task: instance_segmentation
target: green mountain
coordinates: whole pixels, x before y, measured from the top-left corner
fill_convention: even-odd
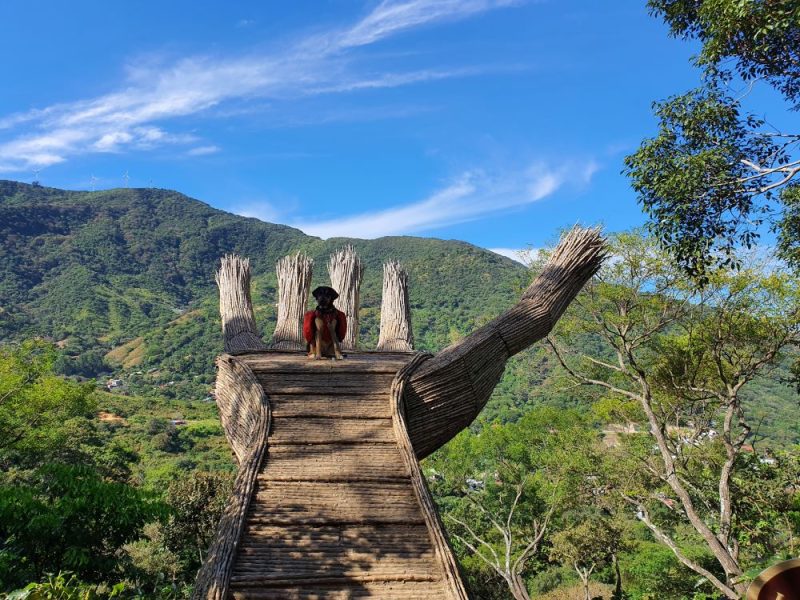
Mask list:
[[[302,251],[315,258],[315,283],[327,283],[327,257],[343,244],[352,242],[367,266],[362,290],[361,337],[364,347],[376,344],[379,322],[382,264],[391,257],[399,260],[409,269],[414,330],[419,348],[437,349],[489,319],[512,302],[528,278],[525,268],[513,261],[463,242],[409,237],[390,237],[373,240],[332,239],[324,241],[292,228],[227,213],[173,191],[154,189],[120,189],[97,192],[75,192],[0,180],[0,338],[15,339],[37,335],[49,337],[64,349],[64,372],[92,377],[123,366],[166,370],[171,381],[211,376],[213,356],[221,350],[214,272],[223,253],[236,252],[251,259],[254,276],[253,297],[259,323],[268,337],[275,323],[275,262],[286,254]]]

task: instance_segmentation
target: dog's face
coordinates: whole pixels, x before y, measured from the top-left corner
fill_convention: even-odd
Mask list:
[[[332,307],[334,302],[338,297],[338,293],[333,288],[326,286],[320,286],[313,291],[312,293],[320,309],[326,310]]]

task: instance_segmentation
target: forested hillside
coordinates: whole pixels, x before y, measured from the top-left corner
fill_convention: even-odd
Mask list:
[[[315,258],[315,284],[328,282],[326,266],[329,254],[346,243],[352,243],[367,266],[362,291],[361,338],[365,347],[376,344],[383,262],[392,257],[401,261],[410,272],[413,322],[418,347],[435,350],[494,315],[510,303],[528,277],[524,268],[511,260],[463,242],[395,236],[376,240],[317,239],[295,229],[229,214],[172,191],[151,189],[121,189],[98,192],[71,192],[7,181],[0,183],[0,336],[9,340],[43,334],[64,349],[64,372],[90,377],[121,367],[157,367],[170,371],[170,381],[212,374],[211,360],[221,349],[213,274],[223,253],[236,252],[251,259],[254,276],[254,299],[258,320],[268,337],[275,322],[275,260],[289,253],[302,251]]]

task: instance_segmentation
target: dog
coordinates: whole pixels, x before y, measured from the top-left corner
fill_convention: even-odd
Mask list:
[[[324,356],[332,357],[336,360],[342,360],[344,357],[341,351],[341,342],[347,331],[346,315],[334,306],[334,301],[340,296],[333,288],[326,286],[320,286],[311,292],[317,302],[317,309],[304,313],[303,332],[307,344],[308,358],[320,359]]]

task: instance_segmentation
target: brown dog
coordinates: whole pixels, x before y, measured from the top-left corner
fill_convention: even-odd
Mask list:
[[[346,316],[333,305],[339,295],[333,288],[326,286],[319,286],[312,293],[317,302],[316,310],[306,312],[304,316],[303,331],[307,344],[309,358],[320,359],[324,356],[332,357],[337,360],[343,359],[340,343],[346,333]]]

